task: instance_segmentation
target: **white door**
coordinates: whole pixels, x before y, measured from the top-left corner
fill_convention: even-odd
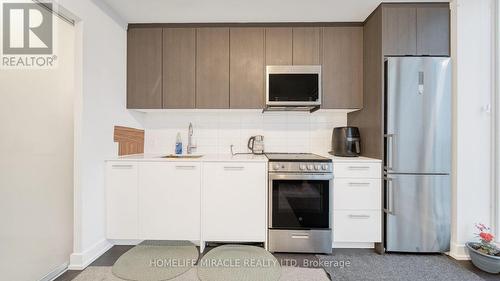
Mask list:
[[[137,191],[138,171],[136,163],[128,162],[106,162],[106,183],[107,229],[107,239],[137,239],[138,231],[138,218]]]
[[[168,240],[187,240],[196,241],[200,240],[200,164],[191,162],[150,162],[148,163],[141,163],[139,170],[139,234],[141,239]]]
[[[220,162],[216,163],[204,163],[203,171],[202,204],[202,237],[204,241],[215,241],[226,242],[230,241],[249,242],[264,242],[266,234],[266,189],[267,184],[266,180],[267,172],[265,163],[237,163],[233,162],[223,163]]]

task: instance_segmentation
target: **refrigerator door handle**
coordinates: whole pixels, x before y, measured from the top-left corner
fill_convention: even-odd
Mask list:
[[[386,182],[386,194],[385,192],[386,200],[386,208],[384,208],[384,212],[387,214],[391,215],[395,215],[394,208],[394,203],[393,184],[393,179],[389,177],[384,177],[384,179]]]
[[[387,134],[383,136],[386,138],[387,142],[387,148],[386,146],[387,154],[386,167],[385,167],[387,171],[392,171],[393,169],[393,150],[394,138],[394,134]]]

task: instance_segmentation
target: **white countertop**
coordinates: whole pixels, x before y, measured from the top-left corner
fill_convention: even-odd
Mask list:
[[[105,161],[130,161],[167,162],[214,162],[228,162],[232,161],[239,162],[267,162],[268,160],[264,155],[242,154],[238,154],[233,156],[230,154],[210,154],[204,155],[200,158],[181,158],[177,159],[169,158],[161,158],[167,155],[151,154],[133,154],[135,155],[120,156],[113,158],[108,159]],[[332,159],[333,163],[358,162],[371,162],[378,163],[383,162],[379,159],[376,159],[364,157],[343,157],[333,156],[327,153],[320,155]]]
[[[163,155],[155,154],[133,154],[135,155],[120,156],[113,158],[108,159],[105,161],[130,161],[139,162],[143,161],[148,162],[228,162],[232,161],[239,162],[267,162],[267,158],[263,155],[243,154],[238,154],[233,156],[230,154],[208,154],[204,155],[200,158],[162,158],[162,156],[166,156],[167,154]]]
[[[320,153],[318,155],[332,159],[333,163],[342,163],[351,162],[349,163],[356,162],[367,162],[378,163],[383,162],[379,159],[371,158],[361,156],[359,157],[341,157],[332,155],[328,153]]]
[[[330,157],[334,163],[353,162],[373,162],[378,163],[383,162],[379,159],[377,159],[365,157],[345,157],[331,156],[330,154]]]

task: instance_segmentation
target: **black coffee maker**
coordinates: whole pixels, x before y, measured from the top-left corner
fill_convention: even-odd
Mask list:
[[[361,151],[360,146],[360,135],[358,127],[338,127],[334,128],[332,136],[332,151],[329,153],[336,156],[347,157],[356,157],[360,156]]]

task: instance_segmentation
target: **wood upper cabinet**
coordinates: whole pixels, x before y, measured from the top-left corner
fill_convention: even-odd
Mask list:
[[[196,108],[209,109],[220,109],[229,108],[229,28],[217,28],[208,27],[197,29],[196,52]]]
[[[192,28],[163,28],[163,108],[195,108],[195,87],[196,83],[195,79],[196,39],[196,29]]]
[[[450,56],[450,12],[449,5],[446,4],[442,6],[419,7],[416,9],[417,21],[417,54],[419,55]]]
[[[357,109],[363,107],[363,27],[354,27],[327,27],[323,28],[323,38],[322,42],[323,64],[322,70],[323,80],[323,95],[322,108],[333,109]]]
[[[264,30],[263,28],[230,28],[230,108],[247,109],[262,108],[264,104]]]
[[[296,28],[293,28],[293,65],[318,65],[321,63],[320,52],[320,46],[321,28],[317,27],[300,27]]]
[[[134,28],[128,30],[127,37],[128,41],[127,52],[127,108],[132,109],[157,109],[162,107],[162,63],[161,59],[162,53],[162,28]]]
[[[400,5],[394,5],[384,6],[383,12],[383,51],[385,55],[416,55],[417,36],[416,25],[416,11],[415,7],[402,4]]]
[[[274,27],[272,28],[266,28],[265,33],[265,53],[266,65],[293,65],[293,33],[292,28],[282,27]]]

